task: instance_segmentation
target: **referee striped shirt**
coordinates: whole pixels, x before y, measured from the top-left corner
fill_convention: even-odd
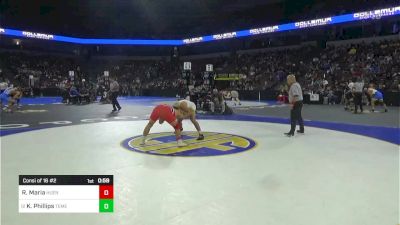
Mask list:
[[[364,82],[362,82],[358,81],[354,83],[353,89],[355,93],[362,93],[363,91],[364,86]]]

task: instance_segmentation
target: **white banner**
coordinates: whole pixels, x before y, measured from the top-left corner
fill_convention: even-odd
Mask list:
[[[184,70],[191,70],[191,62],[184,62]]]
[[[207,64],[206,67],[206,72],[213,72],[213,64]]]
[[[310,101],[319,101],[319,95],[317,94],[310,94]]]

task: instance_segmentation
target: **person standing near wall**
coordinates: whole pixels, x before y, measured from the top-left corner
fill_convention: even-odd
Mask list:
[[[296,131],[299,133],[304,134],[304,124],[302,116],[303,98],[302,90],[300,85],[296,80],[295,76],[293,75],[288,75],[287,78],[287,83],[290,89],[289,90],[289,102],[291,105],[290,117],[291,123],[291,128],[289,132],[284,134],[289,137],[294,136],[297,121],[299,123],[300,129]]]

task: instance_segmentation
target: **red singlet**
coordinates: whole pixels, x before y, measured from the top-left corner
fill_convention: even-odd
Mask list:
[[[171,124],[173,122],[176,120],[175,111],[172,106],[171,106],[164,104],[160,104],[162,105],[158,105],[154,108],[150,117],[151,120],[156,121],[159,119],[165,120],[166,121]]]

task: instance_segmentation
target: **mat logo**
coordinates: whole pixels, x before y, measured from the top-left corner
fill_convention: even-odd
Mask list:
[[[141,145],[143,136],[137,136],[129,138],[123,141],[121,145],[130,150],[147,154],[173,156],[214,156],[238,153],[252,149],[256,146],[256,142],[251,139],[237,135],[212,132],[204,132],[205,139],[201,141],[196,141],[197,133],[193,132],[186,132],[182,135],[184,142],[188,144],[186,147],[177,147],[174,133],[162,133],[150,134],[145,146]]]

